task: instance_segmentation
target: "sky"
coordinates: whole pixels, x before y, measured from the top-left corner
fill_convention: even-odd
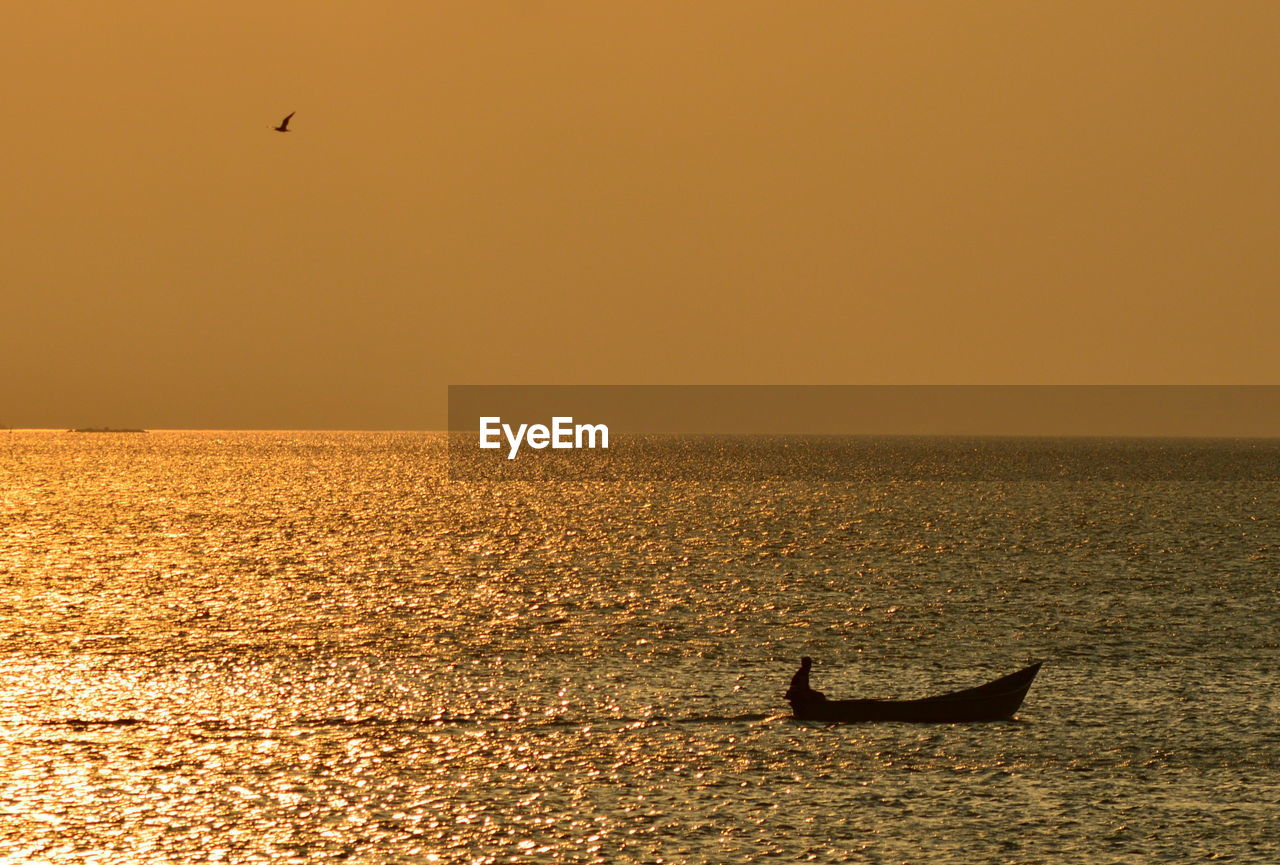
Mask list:
[[[1280,384],[1280,111],[1280,4],[1265,2],[910,2],[536,0],[443,2],[51,0],[13,5],[0,39],[0,426],[59,427],[418,429],[443,427],[449,384]],[[288,135],[269,128],[296,110]]]

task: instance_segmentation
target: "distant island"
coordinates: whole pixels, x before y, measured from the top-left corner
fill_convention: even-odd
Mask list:
[[[97,427],[81,428],[67,430],[67,432],[82,433],[145,433],[148,431],[143,429],[123,428]]]

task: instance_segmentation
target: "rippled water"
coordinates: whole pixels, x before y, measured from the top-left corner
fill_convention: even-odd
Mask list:
[[[447,483],[441,436],[403,433],[159,433],[132,435],[0,432],[0,859],[7,861],[692,862],[813,861],[1047,862],[1280,861],[1280,714],[1276,670],[1280,588],[1280,485],[1259,478],[1275,450],[1220,443],[1172,479],[936,481],[877,473],[872,480],[597,484]],[[911,696],[978,683],[1041,657],[1048,660],[1015,723],[971,725],[821,725],[791,721],[781,695],[802,653],[818,658],[813,684],[833,696]],[[861,442],[855,459],[902,458],[903,442],[879,451]]]

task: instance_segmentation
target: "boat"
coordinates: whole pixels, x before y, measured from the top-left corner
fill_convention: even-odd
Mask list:
[[[148,430],[134,428],[89,427],[88,427],[67,430],[67,432],[80,433],[144,433]]]
[[[1043,662],[1037,662],[1023,669],[982,685],[941,695],[909,700],[850,699],[831,700],[808,687],[808,671],[812,659],[804,658],[787,694],[797,720],[832,722],[872,722],[961,723],[1003,721],[1010,720],[1019,709]]]

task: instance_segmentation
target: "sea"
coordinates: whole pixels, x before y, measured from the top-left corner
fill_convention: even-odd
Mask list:
[[[473,481],[450,479],[445,434],[402,432],[219,432],[81,433],[0,430],[0,863],[745,863],[749,862],[1022,863],[1280,862],[1280,440],[828,438],[820,450],[829,470],[726,479],[697,465],[724,456],[701,439],[679,450],[690,472],[605,481]],[[813,685],[831,697],[912,698],[975,685],[1042,659],[1045,664],[1014,721],[982,724],[825,724],[793,720],[783,694],[801,656],[814,657]],[[752,458],[793,457],[795,441],[756,441]]]

